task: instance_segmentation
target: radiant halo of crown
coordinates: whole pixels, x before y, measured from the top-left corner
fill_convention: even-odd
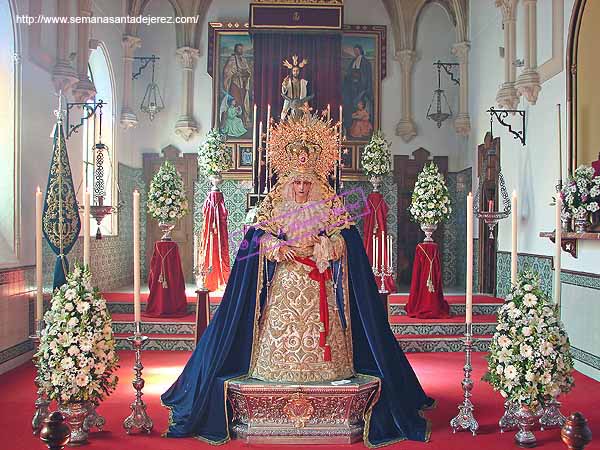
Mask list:
[[[303,173],[314,172],[322,177],[327,177],[333,170],[339,157],[339,125],[305,109],[301,118],[289,119],[272,125],[268,146],[269,163],[276,174],[284,176],[294,172]]]

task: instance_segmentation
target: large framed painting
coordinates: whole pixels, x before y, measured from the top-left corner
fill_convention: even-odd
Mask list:
[[[381,115],[381,80],[386,76],[386,26],[378,26],[348,25],[344,27],[341,46],[342,70],[341,78],[342,86],[342,102],[344,110],[343,124],[347,142],[368,142],[374,131],[380,127]]]
[[[213,128],[219,128],[226,136],[228,142],[248,142],[252,140],[252,135],[253,75],[254,52],[251,39],[248,32],[248,24],[211,22],[209,28],[208,71],[213,80],[213,105],[212,124]]]

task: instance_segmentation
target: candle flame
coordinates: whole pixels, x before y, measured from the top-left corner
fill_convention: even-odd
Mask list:
[[[40,193],[41,193],[40,187],[38,185],[37,187],[37,191],[35,192]]]

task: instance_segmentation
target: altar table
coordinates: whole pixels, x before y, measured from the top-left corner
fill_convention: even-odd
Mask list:
[[[159,241],[155,243],[153,255],[151,259],[148,281],[150,293],[148,299],[147,307],[144,315],[152,317],[180,317],[188,314],[187,307],[187,301],[185,291],[185,282],[182,269],[180,256],[177,244],[172,241]]]
[[[442,318],[449,317],[449,305],[444,299],[442,285],[442,278],[439,252],[439,248],[437,244],[433,242],[424,242],[417,245],[413,267],[411,285],[409,297],[405,310],[408,316],[426,319],[431,318]]]

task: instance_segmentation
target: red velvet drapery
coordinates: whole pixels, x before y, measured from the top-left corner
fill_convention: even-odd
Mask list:
[[[412,275],[412,279],[409,297],[407,304],[405,308],[408,316],[426,319],[437,318],[445,318],[450,316],[449,311],[449,305],[445,299],[443,294],[441,266],[440,262],[439,247],[435,242],[419,243],[416,249]]]
[[[201,241],[203,248],[201,255],[204,255],[204,261],[199,262],[206,268],[211,267],[211,271],[207,275],[205,281],[206,287],[211,291],[215,291],[222,287],[227,283],[230,272],[230,265],[227,222],[228,213],[224,203],[223,193],[219,191],[209,191],[203,207],[203,214],[204,220]]]
[[[329,34],[265,33],[253,33],[254,61],[254,97],[260,117],[265,121],[267,110],[267,105],[271,104],[273,117],[278,121],[284,101],[281,96],[281,84],[286,75],[290,75],[290,70],[283,66],[282,62],[286,59],[291,62],[292,55],[298,55],[300,61],[304,58],[308,59],[308,64],[301,69],[300,76],[308,81],[308,95],[314,94],[314,98],[309,102],[313,110],[325,110],[330,103],[332,119],[338,120],[338,109],[341,102],[341,35],[334,33]]]
[[[373,238],[375,227],[377,227],[377,231],[376,235],[379,239],[380,244],[378,249],[379,255],[383,255],[383,261],[387,261],[387,244],[384,243],[387,232],[387,224],[386,220],[389,209],[382,194],[378,192],[371,192],[367,198],[367,203],[365,206],[365,214],[363,218],[364,229],[363,236],[365,249],[372,266],[373,262]],[[386,276],[384,279],[384,285],[387,291],[392,293],[396,291],[393,276]],[[376,277],[377,284],[380,285],[380,277]]]

